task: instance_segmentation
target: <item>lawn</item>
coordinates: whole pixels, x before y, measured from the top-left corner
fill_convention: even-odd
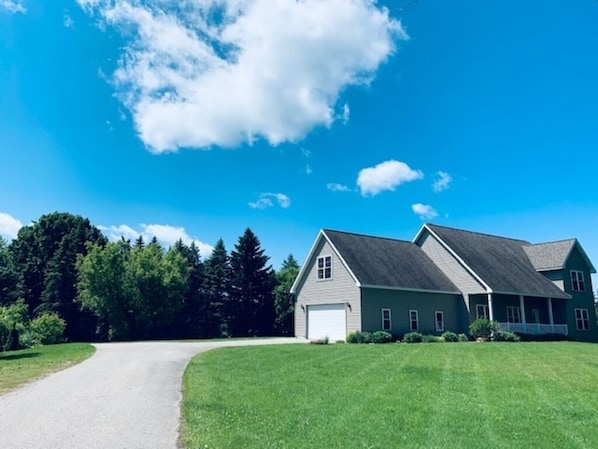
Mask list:
[[[184,376],[183,426],[182,441],[188,449],[277,449],[456,448],[598,448],[598,345],[566,342],[553,343],[458,343],[366,345],[293,345],[218,349],[202,354],[192,360]]]
[[[71,344],[64,344],[44,346],[23,350],[8,352],[0,352],[0,395],[25,383],[33,380],[61,370],[80,362],[89,357],[95,352],[95,348],[88,344],[75,343]]]

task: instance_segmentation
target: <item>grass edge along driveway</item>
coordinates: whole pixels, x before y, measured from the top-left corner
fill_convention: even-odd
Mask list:
[[[594,385],[598,376],[598,345],[568,342],[552,343],[485,343],[357,345],[290,345],[218,349],[198,355],[189,364],[184,374],[182,442],[189,449],[233,449],[370,448],[502,448],[525,447],[561,448],[598,448],[598,391]]]
[[[9,352],[0,352],[0,394],[3,394],[22,385],[62,370],[81,362],[94,354],[96,348],[91,345],[84,343],[70,343],[44,346]]]

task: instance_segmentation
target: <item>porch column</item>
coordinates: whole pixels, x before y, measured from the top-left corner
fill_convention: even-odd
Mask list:
[[[519,295],[520,302],[520,306],[521,316],[524,332],[527,332],[526,325],[526,320],[524,302],[524,297],[523,295]]]
[[[552,303],[552,299],[550,298],[547,299],[548,305],[549,323],[551,326],[552,333],[555,333],[554,323],[553,314]]]
[[[488,302],[489,316],[489,320],[492,321],[494,320],[493,311],[492,293],[490,291],[488,294]]]

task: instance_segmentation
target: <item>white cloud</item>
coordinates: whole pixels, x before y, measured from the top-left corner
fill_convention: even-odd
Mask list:
[[[251,208],[258,209],[263,209],[274,206],[274,200],[278,203],[280,207],[285,208],[290,207],[291,202],[290,198],[286,195],[281,193],[261,193],[256,201],[248,203]]]
[[[63,26],[65,26],[67,28],[72,28],[74,25],[74,21],[71,16],[67,13],[65,13],[63,17]]]
[[[308,174],[308,175],[313,173],[313,171],[310,165],[308,164],[307,164],[305,169],[305,173]]]
[[[350,108],[348,104],[344,104],[343,107],[342,114],[342,118],[343,124],[347,124],[350,118]]]
[[[364,168],[359,173],[357,183],[363,196],[371,195],[373,196],[383,191],[387,190],[394,191],[397,186],[405,183],[423,178],[423,173],[419,170],[413,170],[408,165],[403,162],[393,160],[389,160],[372,167]]]
[[[0,9],[4,9],[11,13],[21,13],[25,14],[27,11],[23,0],[0,0]]]
[[[431,206],[418,203],[412,205],[412,211],[420,217],[420,219],[424,220],[428,219],[432,219],[438,216],[437,211]]]
[[[344,192],[352,190],[347,186],[342,184],[336,183],[328,183],[326,187],[330,190],[332,191],[339,192]]]
[[[140,138],[151,151],[158,153],[185,147],[206,148],[217,146],[232,147],[264,138],[272,145],[299,141],[316,126],[331,127],[335,118],[335,108],[340,92],[350,86],[370,84],[381,64],[393,54],[397,40],[408,38],[400,22],[390,17],[388,9],[377,5],[375,0],[194,0],[76,0],[85,12],[97,18],[103,26],[113,26],[129,39],[112,79],[117,95],[130,111]],[[349,108],[343,108],[343,117],[348,117]]]
[[[141,230],[138,231],[127,225],[111,226],[97,226],[110,240],[115,241],[119,240],[123,237],[129,240],[134,240],[141,236],[147,243],[155,236],[159,242],[167,246],[171,246],[180,239],[186,244],[195,243],[202,257],[208,257],[213,250],[212,246],[194,238],[190,237],[183,227],[177,227],[168,225],[154,224],[141,224]]]
[[[17,219],[6,213],[0,212],[0,236],[11,240],[17,237],[18,232],[24,225]]]
[[[450,184],[453,179],[449,173],[441,171],[437,171],[437,176],[438,178],[434,181],[433,186],[433,191],[438,193],[449,188]]]

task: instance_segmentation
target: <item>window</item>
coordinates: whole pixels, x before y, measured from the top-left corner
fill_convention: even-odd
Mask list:
[[[507,306],[507,319],[508,323],[521,323],[520,307],[511,306]]]
[[[390,331],[392,327],[391,314],[391,309],[385,309],[387,308],[383,309],[382,310],[382,330],[386,331]]]
[[[575,313],[576,323],[577,330],[589,330],[589,314],[587,309],[581,309],[577,308],[579,309],[575,309]]]
[[[441,311],[436,311],[435,314],[436,332],[440,332],[444,331],[444,319],[443,312]]]
[[[482,304],[478,304],[476,307],[476,318],[479,319],[483,318],[488,319],[489,319],[489,312],[488,305]]]
[[[332,279],[332,256],[321,256],[323,257],[318,257],[317,262],[317,279],[321,280]]]
[[[571,277],[572,287],[573,291],[578,291],[582,292],[585,291],[585,287],[584,278],[583,272],[581,271],[572,270],[570,273],[571,273]]]
[[[418,311],[416,310],[411,310],[409,311],[410,323],[410,331],[418,331],[419,327],[418,320]]]

